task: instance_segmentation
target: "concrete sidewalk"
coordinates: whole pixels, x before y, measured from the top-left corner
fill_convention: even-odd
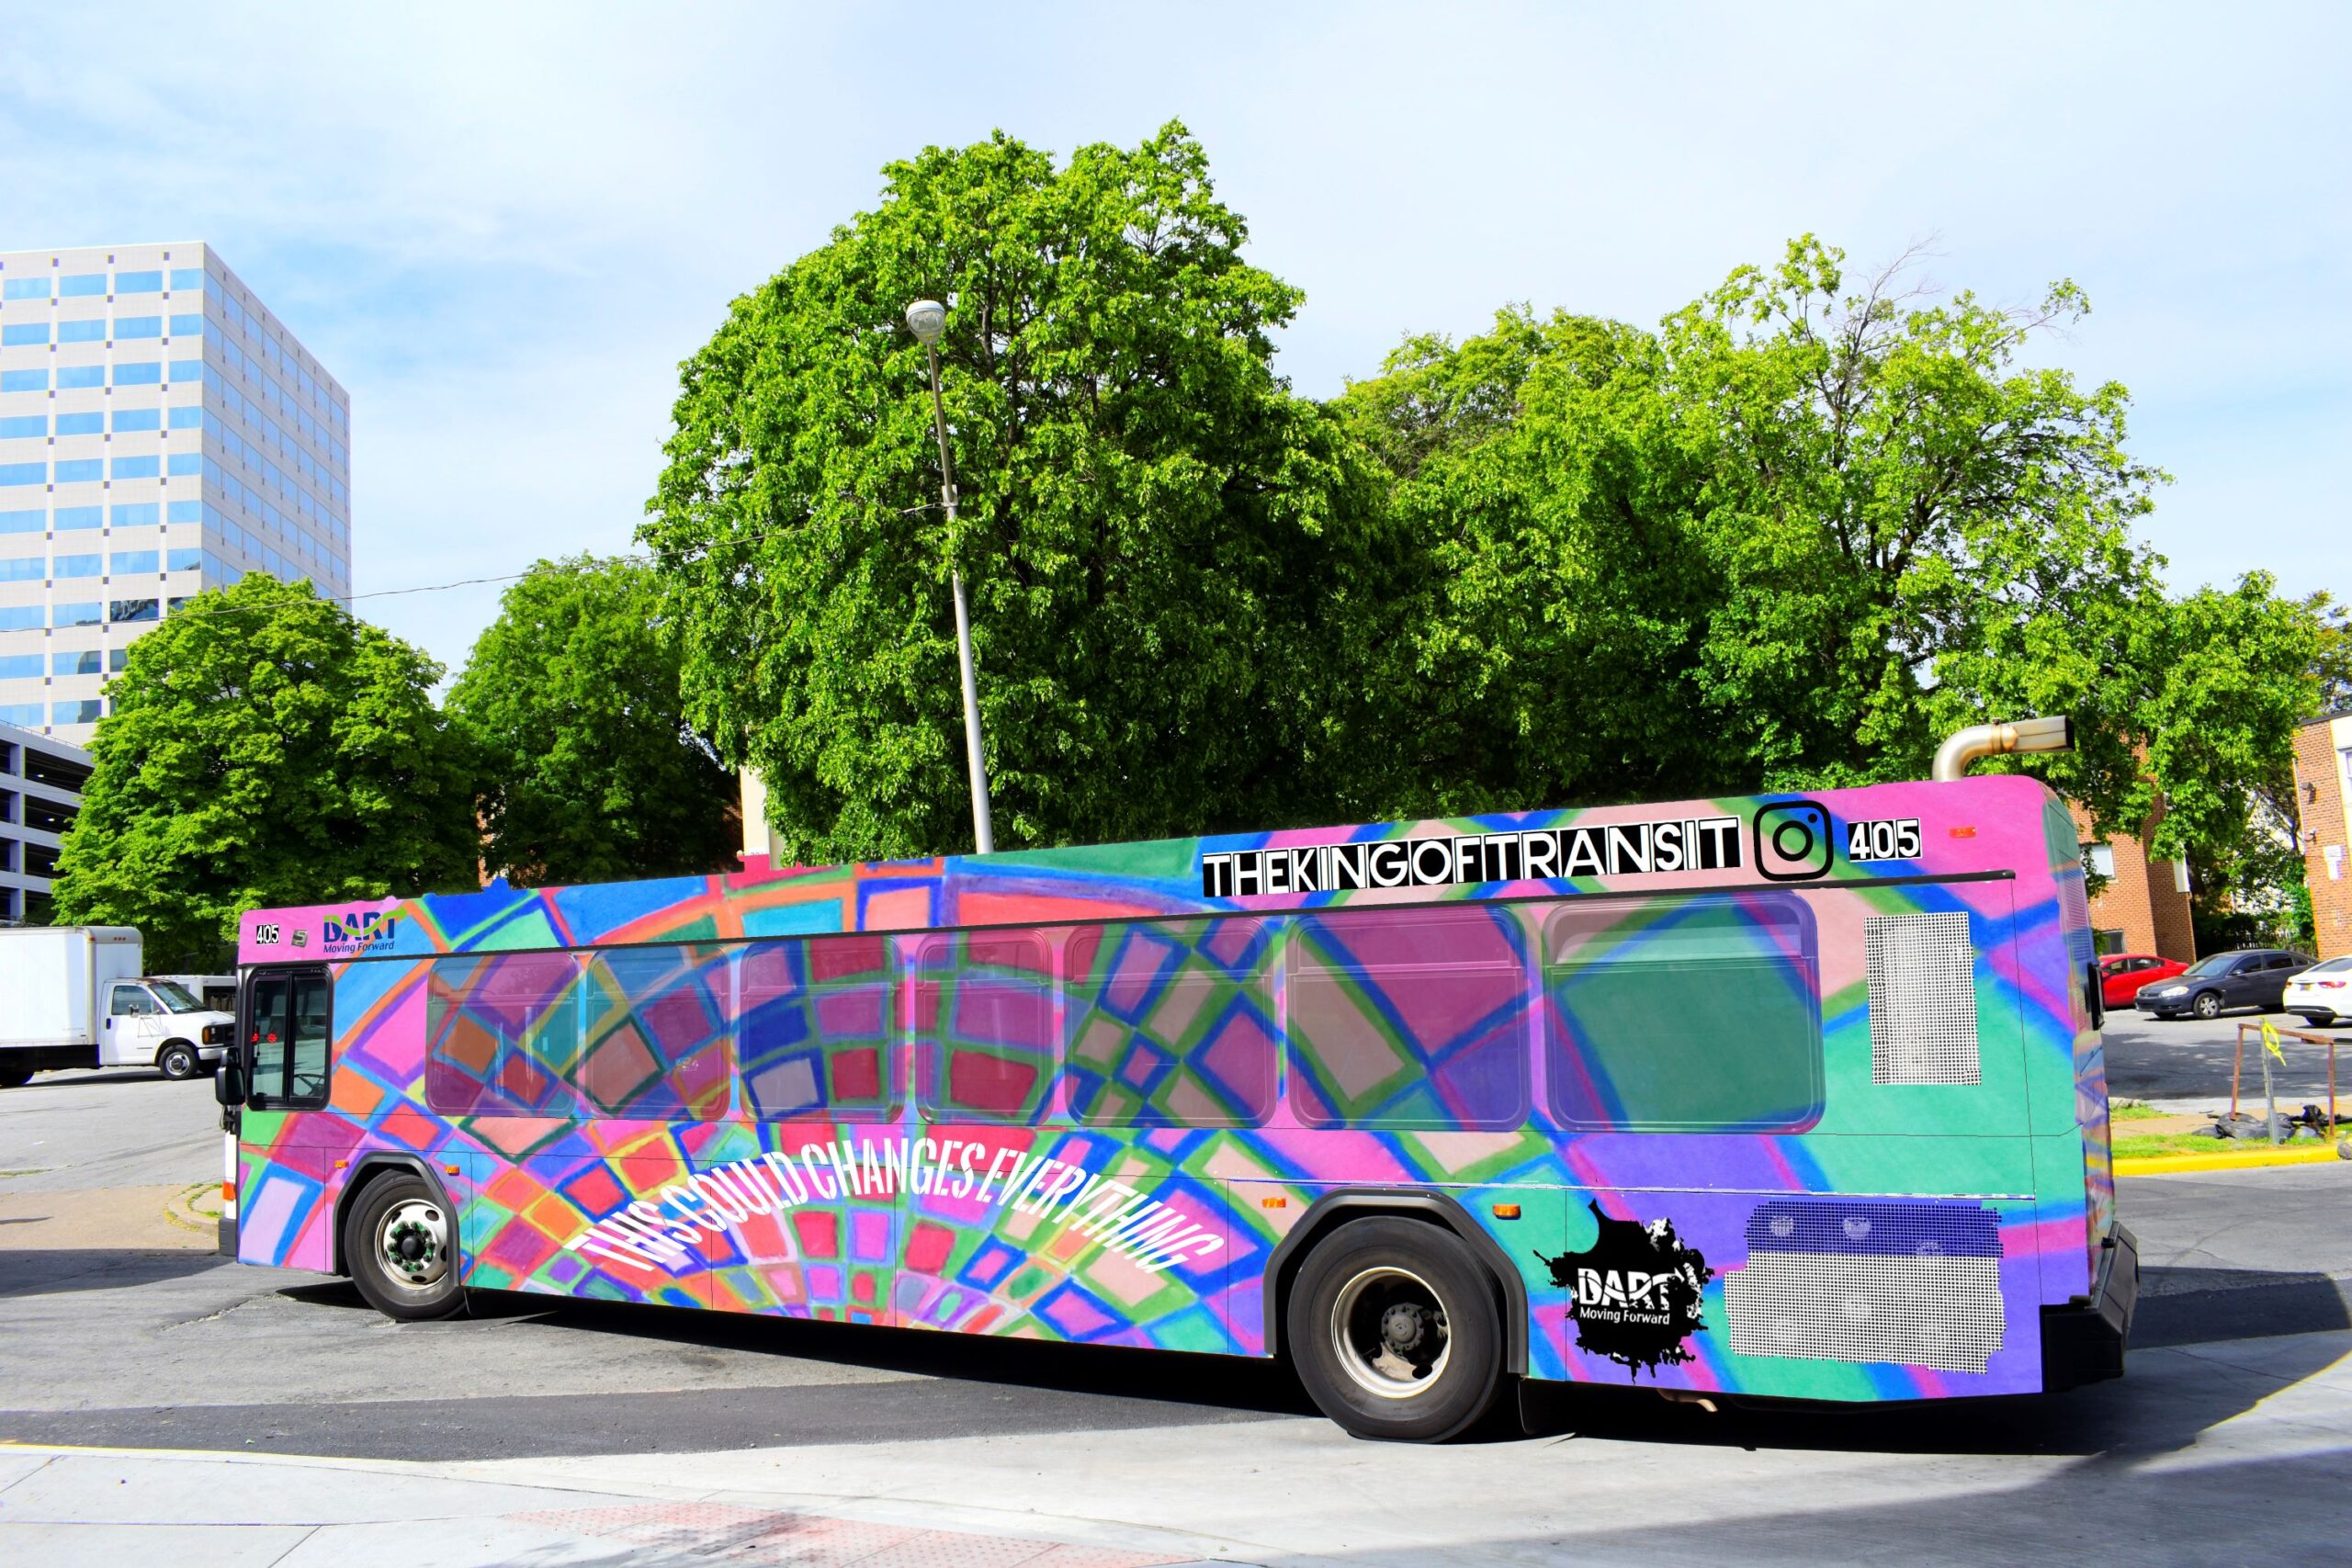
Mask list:
[[[2203,1521],[2259,1517],[2283,1540],[2332,1540],[2352,1484],[2352,1331],[2135,1351],[2130,1379],[2051,1399],[1872,1409],[1835,1416],[1732,1411],[1717,1416],[1623,1394],[1577,1406],[1573,1427],[1544,1438],[1430,1448],[1355,1442],[1317,1418],[1134,1430],[970,1436],[682,1454],[433,1463],[0,1447],[0,1561],[30,1565],[103,1563],[369,1565],[677,1563],[1136,1565],[1202,1561],[1273,1564],[1764,1563],[1886,1559],[1912,1563],[2080,1562],[2086,1533],[2143,1564],[2207,1563],[2216,1555]]]
[[[941,1528],[931,1516],[956,1511],[840,1499],[825,1513],[712,1497],[708,1489],[623,1481],[608,1489],[587,1483],[511,1483],[449,1473],[452,1467],[234,1454],[0,1448],[0,1562],[29,1568],[122,1568],[126,1562],[168,1562],[172,1568],[356,1568],[380,1563],[419,1568],[526,1563],[537,1567],[788,1562],[798,1568],[911,1568],[915,1564],[986,1564],[989,1568],[1145,1568],[1199,1560],[1189,1541],[1131,1527],[1100,1528],[1071,1520],[1050,1538],[1001,1528]]]

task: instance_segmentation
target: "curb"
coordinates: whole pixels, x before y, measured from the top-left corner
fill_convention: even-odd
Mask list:
[[[175,1227],[208,1236],[215,1234],[221,1217],[220,1187],[216,1181],[194,1185],[168,1199],[162,1211],[163,1217]]]
[[[2119,1177],[2211,1171],[2325,1162],[2340,1158],[2337,1145],[2318,1144],[2299,1147],[2268,1147],[2242,1153],[2117,1158],[2113,1162],[2113,1173]]]

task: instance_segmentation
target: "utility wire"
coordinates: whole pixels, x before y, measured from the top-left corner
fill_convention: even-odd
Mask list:
[[[317,593],[319,600],[346,605],[365,600],[449,591],[466,587],[515,581],[531,574],[526,571],[480,577],[438,583],[340,595]],[[201,609],[184,609],[172,612],[165,618],[187,618],[265,613],[276,606],[224,606]],[[726,546],[755,544],[796,531],[789,528],[733,536],[704,547],[706,551]],[[931,502],[896,510],[895,514],[903,516],[937,509],[940,503]],[[650,562],[653,558],[645,552],[625,551],[613,558]],[[307,578],[279,579],[288,583],[311,581]],[[842,499],[863,501],[862,497],[844,495]]]

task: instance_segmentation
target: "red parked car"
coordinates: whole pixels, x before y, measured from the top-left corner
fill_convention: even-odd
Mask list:
[[[2114,954],[2098,961],[2103,1003],[2109,1010],[2131,1010],[2140,988],[2186,972],[2187,964],[2146,954]]]

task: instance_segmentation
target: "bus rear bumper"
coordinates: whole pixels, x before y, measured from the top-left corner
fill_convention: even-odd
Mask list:
[[[2140,1266],[2136,1239],[2127,1228],[2118,1223],[2102,1247],[2098,1273],[2086,1304],[2047,1308],[2042,1315],[2043,1388],[2054,1393],[2121,1375],[2140,1285]]]

